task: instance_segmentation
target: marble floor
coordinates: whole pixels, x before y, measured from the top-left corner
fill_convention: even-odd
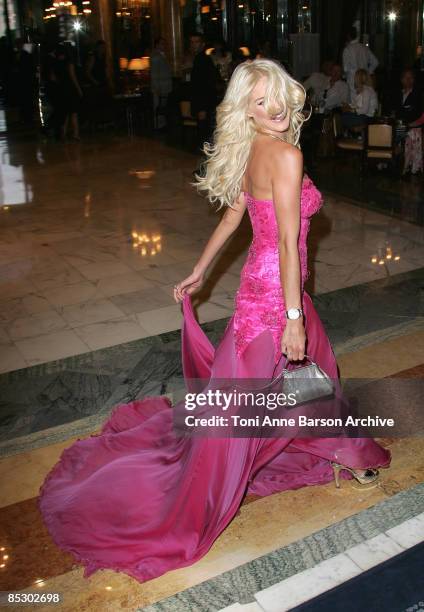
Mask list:
[[[56,143],[1,140],[3,205],[0,209],[0,373],[63,358],[176,329],[180,327],[180,309],[172,300],[172,286],[190,272],[219,216],[194,190],[190,183],[195,160],[192,155],[167,146],[159,140],[127,140],[116,137],[58,147]],[[424,227],[358,206],[333,193],[325,193],[325,207],[313,220],[309,242],[311,275],[307,288],[316,295],[388,277],[421,267],[424,261]],[[229,316],[250,236],[250,226],[246,218],[242,227],[217,260],[198,299],[198,312],[201,322]]]
[[[420,435],[409,438],[384,438],[379,441],[393,452],[393,464],[373,490],[359,490],[346,480],[338,491],[332,483],[260,498],[248,497],[235,518],[201,562],[141,584],[122,574],[102,570],[86,580],[72,558],[54,546],[37,510],[37,494],[46,474],[73,439],[94,432],[116,403],[151,393],[171,393],[181,385],[180,353],[180,309],[172,300],[172,285],[190,271],[219,215],[189,186],[197,158],[159,140],[103,136],[67,146],[31,139],[8,139],[0,134],[2,203],[0,214],[0,590],[63,592],[63,601],[56,609],[98,611],[133,610],[197,612],[274,609],[273,591],[281,599],[291,588],[285,580],[301,580],[301,573],[324,563],[369,564],[378,542],[395,535],[404,522],[418,532],[423,511],[424,451]],[[413,217],[381,208],[347,195],[337,181],[325,182],[325,207],[312,223],[309,248],[311,275],[307,286],[333,343],[343,378],[424,377],[424,317],[422,291],[424,284],[424,228]],[[239,276],[251,234],[247,220],[216,262],[201,293],[196,298],[197,314],[211,340],[217,342],[231,313]]]
[[[395,217],[422,225],[424,224],[424,183],[422,175],[408,176],[400,180],[394,177],[391,170],[378,170],[374,165],[374,170],[365,173],[360,171],[358,156],[340,155],[335,158],[321,159],[311,170],[311,175],[321,188],[338,194],[343,198],[365,208],[383,212]]]

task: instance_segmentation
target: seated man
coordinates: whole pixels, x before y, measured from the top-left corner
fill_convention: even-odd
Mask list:
[[[415,82],[415,75],[413,69],[406,69],[402,71],[401,80],[401,86],[396,92],[394,96],[394,110],[396,114],[396,118],[401,120],[408,125],[418,119],[422,113],[422,96]]]
[[[349,89],[347,83],[342,80],[342,67],[338,64],[334,64],[331,69],[329,84],[329,88],[324,91],[324,111],[330,111],[342,107],[348,103],[349,95]]]
[[[303,83],[304,88],[309,95],[310,99],[312,105],[319,105],[322,101],[325,90],[329,88],[331,70],[333,62],[327,60],[322,63],[321,72],[313,72]]]

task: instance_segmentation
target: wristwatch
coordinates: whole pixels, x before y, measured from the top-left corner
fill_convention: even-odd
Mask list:
[[[296,320],[303,316],[303,310],[298,308],[289,308],[285,313],[286,318],[290,320]]]

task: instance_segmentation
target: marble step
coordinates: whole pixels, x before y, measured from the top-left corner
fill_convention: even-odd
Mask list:
[[[243,604],[237,603],[231,605],[219,611],[220,612],[264,612],[264,610],[256,601],[247,604]]]
[[[345,551],[321,562],[313,567],[298,573],[255,594],[255,600],[265,612],[285,612],[337,586],[359,574],[379,564],[413,546],[424,541],[424,512],[382,533]]]

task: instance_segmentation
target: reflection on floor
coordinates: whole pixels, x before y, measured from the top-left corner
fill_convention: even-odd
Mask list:
[[[0,246],[0,372],[15,370],[179,328],[181,311],[172,298],[172,286],[189,273],[219,215],[197,195],[190,183],[195,160],[192,155],[176,151],[157,141],[121,139],[117,138],[59,147],[55,144],[1,141],[4,191],[8,199],[0,210],[2,230]],[[313,219],[309,246],[312,275],[308,284],[309,291],[319,294],[387,277],[420,267],[424,259],[424,228],[356,206],[339,196],[326,195],[324,210]],[[250,226],[247,218],[212,270],[202,294],[199,315],[202,322],[229,316],[250,236]]]
[[[38,514],[36,498],[40,484],[61,453],[76,437],[92,433],[115,403],[151,392],[170,392],[180,384],[179,344],[180,308],[171,302],[171,285],[189,271],[217,217],[189,185],[194,158],[169,148],[159,141],[106,139],[62,147],[48,143],[0,141],[3,157],[14,171],[6,175],[11,202],[0,210],[3,229],[0,236],[0,331],[1,355],[0,468],[2,484],[0,495],[0,590],[62,591],[64,599],[58,610],[123,610],[206,611],[252,602],[255,593],[345,551],[423,512],[424,452],[420,438],[380,440],[392,450],[393,464],[373,490],[359,490],[346,480],[339,491],[332,485],[309,487],[263,498],[247,498],[236,517],[202,561],[144,584],[110,571],[101,571],[86,581],[70,556],[55,548]],[[409,377],[424,375],[424,323],[422,297],[424,240],[421,226],[351,204],[334,190],[312,227],[310,253],[313,273],[308,285],[335,347],[343,377],[395,376],[406,370]],[[212,340],[217,341],[231,312],[239,275],[250,233],[247,221],[215,266],[209,282],[198,298],[199,316]]]
[[[396,178],[390,168],[381,170],[376,169],[376,164],[365,173],[361,172],[359,166],[359,160],[357,156],[342,156],[336,158],[322,159],[318,162],[310,174],[321,188],[336,194],[365,208],[383,212],[390,215],[422,226],[424,222],[424,185],[422,173],[415,176],[407,175],[404,179]]]

